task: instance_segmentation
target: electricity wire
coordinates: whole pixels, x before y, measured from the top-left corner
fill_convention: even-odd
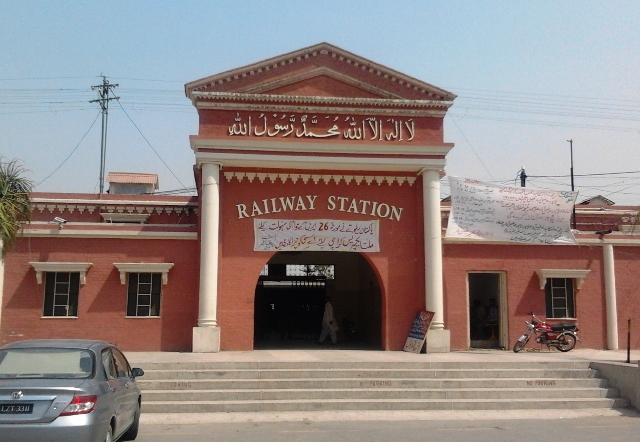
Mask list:
[[[90,132],[101,113],[99,112],[89,128],[82,137],[78,143],[68,156],[64,159],[62,163],[48,175],[44,179],[37,183],[36,183],[35,187],[39,186],[56,173],[69,159],[76,151],[89,132]]]
[[[632,123],[640,122],[640,101],[631,99],[590,97],[540,93],[501,91],[461,88],[449,88],[460,93],[448,114],[486,171],[494,182],[509,184],[514,179],[495,180],[459,124],[463,119],[494,121],[517,124],[534,125],[553,127],[569,127],[585,129],[640,133],[640,128]],[[89,91],[83,88],[75,88],[70,83],[68,87],[0,87],[0,111],[1,115],[86,111]],[[185,96],[182,88],[173,89],[173,84],[184,84],[180,81],[143,78],[122,78],[134,82],[143,82],[152,86],[147,88],[133,87],[120,89],[127,95],[126,105],[135,112],[193,113],[193,106]],[[0,78],[0,82],[71,80],[85,79],[95,77],[61,77]],[[581,187],[585,189],[597,189],[601,191],[607,186],[611,192],[620,195],[638,195],[624,191],[621,183],[601,186]],[[615,175],[633,175],[638,171],[594,174],[579,174],[574,176],[604,180]],[[156,151],[118,100],[120,107],[158,157],[172,174],[176,175]],[[531,182],[542,184],[542,178],[563,178],[567,176],[527,175]],[[618,125],[598,125],[597,121],[620,121]],[[565,183],[555,182],[548,185],[565,186]],[[626,180],[631,180],[636,177],[629,176]],[[464,109],[464,115],[458,112]],[[55,171],[40,183],[48,179]],[[168,86],[162,87],[162,82]]]
[[[159,154],[142,132],[130,116],[123,107],[119,97],[114,97],[122,110],[129,120],[133,125],[154,153],[158,158],[165,166],[169,171],[185,190],[185,191],[189,192],[186,187],[169,166]]]

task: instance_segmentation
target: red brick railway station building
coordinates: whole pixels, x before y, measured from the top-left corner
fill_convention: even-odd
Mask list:
[[[440,201],[440,180],[446,170],[446,155],[455,146],[445,141],[443,121],[456,95],[328,44],[323,43],[186,84],[185,90],[199,114],[199,132],[189,140],[195,157],[197,198],[136,193],[136,187],[158,186],[153,176],[141,174],[110,174],[110,194],[34,193],[32,219],[4,260],[1,284],[0,344],[33,337],[90,338],[114,341],[129,351],[185,351],[204,352],[301,347],[318,339],[325,294],[330,295],[340,326],[340,345],[383,350],[401,350],[417,311],[425,309],[435,312],[427,337],[427,352],[512,347],[531,311],[552,321],[578,321],[582,348],[615,349],[626,346],[627,318],[640,319],[640,231],[637,207],[619,207],[602,200],[576,206],[577,245],[537,245],[444,237],[451,204]],[[495,323],[475,323],[474,302],[485,306],[493,299],[499,308]],[[640,348],[637,332],[631,347]]]

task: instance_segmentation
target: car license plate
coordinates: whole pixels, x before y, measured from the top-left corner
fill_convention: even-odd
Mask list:
[[[33,403],[24,403],[22,404],[0,404],[0,414],[31,414],[33,411]]]

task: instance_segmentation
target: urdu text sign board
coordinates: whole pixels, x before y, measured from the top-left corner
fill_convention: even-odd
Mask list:
[[[468,179],[449,177],[451,192],[451,211],[445,237],[454,238],[481,239],[495,241],[503,241],[534,244],[577,244],[570,227],[570,221],[577,192],[563,192],[538,190],[519,187],[501,186]]]
[[[288,220],[266,219],[254,219],[254,251],[336,251],[359,252],[380,252],[379,233],[379,220],[365,221],[345,221],[324,219],[312,220]]]
[[[404,346],[403,351],[416,353],[420,353],[425,341],[427,332],[434,316],[434,312],[428,311],[419,311],[413,323],[407,339]]]

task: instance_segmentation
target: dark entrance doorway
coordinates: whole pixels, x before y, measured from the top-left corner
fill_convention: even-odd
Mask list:
[[[468,272],[470,348],[499,348],[504,347],[504,337],[506,330],[503,311],[506,307],[506,297],[504,287],[504,274],[500,272]]]
[[[261,275],[256,289],[255,300],[255,329],[254,341],[259,342],[298,341],[312,341],[317,338],[317,328],[322,319],[324,307],[324,297],[326,293],[326,276],[287,276]]]
[[[381,349],[381,294],[376,276],[368,261],[358,253],[340,252],[279,252],[270,259],[259,278],[255,293],[254,316],[254,348],[319,348],[316,343],[320,334],[326,294],[331,298],[335,317],[339,326],[337,348],[356,348]]]

